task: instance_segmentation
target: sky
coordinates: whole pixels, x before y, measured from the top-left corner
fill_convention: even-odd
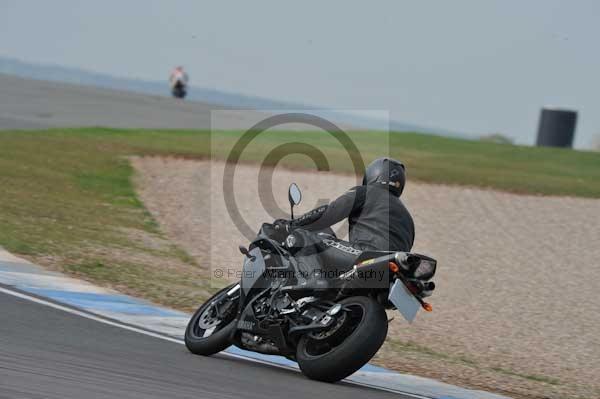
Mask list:
[[[552,106],[574,109],[579,113],[575,144],[579,149],[589,147],[600,134],[600,50],[600,0],[520,0],[320,1],[253,1],[111,0],[95,1],[57,0],[0,0],[0,55],[27,61],[77,67],[122,77],[165,80],[173,66],[183,64],[190,74],[193,85],[227,91],[336,109],[389,110],[391,120],[451,130],[475,137],[500,132],[522,144],[534,144],[541,106]]]

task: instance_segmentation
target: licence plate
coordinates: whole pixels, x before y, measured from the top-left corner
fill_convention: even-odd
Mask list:
[[[419,302],[406,287],[401,280],[397,279],[392,286],[388,298],[389,300],[410,324],[412,322],[421,306]]]

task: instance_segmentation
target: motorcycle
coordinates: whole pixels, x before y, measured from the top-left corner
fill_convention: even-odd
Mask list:
[[[172,88],[172,94],[175,98],[182,99],[187,95],[187,90],[186,86],[183,82],[179,81],[178,80]]]
[[[424,298],[432,294],[436,286],[431,279],[435,274],[437,261],[421,254],[393,251],[359,251],[352,265],[340,265],[342,271],[331,279],[327,289],[307,289],[295,256],[302,241],[301,231],[288,231],[279,224],[264,223],[257,236],[247,248],[239,246],[244,258],[240,281],[222,289],[201,305],[191,318],[185,331],[185,344],[192,353],[207,356],[217,353],[232,345],[247,350],[270,355],[280,355],[297,362],[302,373],[311,379],[329,382],[336,382],[352,374],[366,364],[378,351],[386,339],[388,327],[387,309],[397,309],[409,323],[413,321],[419,309],[432,310]],[[300,204],[302,196],[297,184],[292,183],[288,191],[292,220],[294,207]]]

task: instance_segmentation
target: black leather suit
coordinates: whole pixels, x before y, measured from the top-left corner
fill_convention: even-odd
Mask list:
[[[347,218],[349,223],[349,242],[340,240],[332,236],[320,233],[320,241],[327,245],[318,245],[319,258],[324,267],[330,267],[334,265],[339,268],[343,264],[348,267],[357,259],[361,252],[366,250],[393,251],[410,251],[413,245],[415,233],[414,225],[412,217],[391,186],[378,184],[371,184],[354,187],[329,204],[317,208],[305,214],[291,222],[292,228],[306,230],[313,232],[321,231]],[[309,256],[315,253],[314,249],[307,248],[300,251],[299,256]],[[305,270],[315,268],[307,265],[308,259],[303,262]]]

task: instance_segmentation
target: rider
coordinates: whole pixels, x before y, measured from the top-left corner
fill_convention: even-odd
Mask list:
[[[174,88],[178,83],[185,87],[187,85],[188,81],[189,78],[187,74],[184,70],[182,66],[177,66],[172,72],[169,79],[171,87],[172,88]]]
[[[317,233],[320,237],[316,252],[314,248],[300,249],[296,258],[308,257],[318,252],[324,268],[333,262],[337,264],[341,262],[350,265],[358,258],[363,251],[410,251],[414,241],[414,222],[409,212],[400,200],[405,184],[405,166],[399,161],[389,158],[379,158],[372,162],[366,169],[362,184],[351,189],[328,205],[320,206],[292,221],[285,221],[284,224],[289,226],[302,235],[302,229]],[[322,231],[348,217],[349,227],[349,241],[343,241]],[[306,262],[298,261],[305,264],[304,272],[314,267],[306,266]]]

